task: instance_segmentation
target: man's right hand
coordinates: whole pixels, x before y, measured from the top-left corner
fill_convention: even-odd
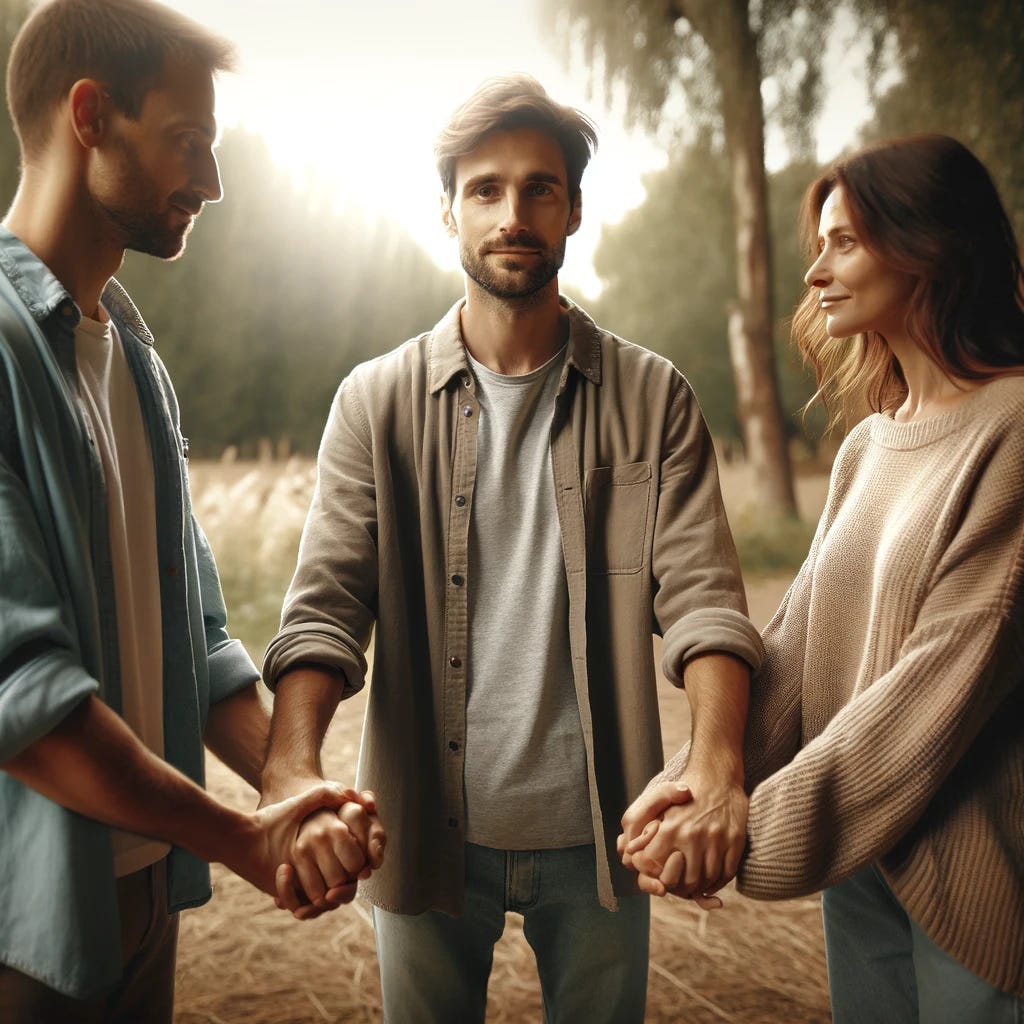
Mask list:
[[[277,868],[275,880],[277,906],[290,912],[298,919],[311,919],[351,901],[355,896],[358,881],[366,878],[383,863],[386,834],[378,816],[373,792],[346,789],[347,800],[340,806],[317,808],[300,823],[286,856],[282,856]],[[321,780],[305,780],[307,791],[326,784]],[[261,808],[270,809],[267,800],[271,797],[265,794]],[[302,785],[294,782],[290,788],[299,789]]]

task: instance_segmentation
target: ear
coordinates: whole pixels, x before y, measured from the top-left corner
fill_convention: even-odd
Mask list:
[[[458,233],[458,229],[451,206],[450,200],[447,194],[443,193],[440,198],[441,212],[441,218],[447,233],[452,238],[456,237]]]
[[[567,227],[567,235],[571,235],[575,233],[580,226],[582,217],[582,191],[578,191],[571,210]]]
[[[92,79],[81,79],[72,86],[69,94],[69,105],[73,130],[80,144],[86,148],[93,148],[102,141],[107,125],[107,118],[109,111],[109,96],[100,83]]]

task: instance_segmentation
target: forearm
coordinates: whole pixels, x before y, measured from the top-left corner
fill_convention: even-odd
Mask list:
[[[683,676],[692,709],[691,744],[683,748],[622,817],[623,833],[617,845],[624,864],[649,877],[645,891],[663,895],[668,892],[687,897],[709,895],[735,876],[745,838],[747,799],[743,789],[743,737],[749,692],[749,670],[745,662],[735,657],[717,652],[691,658],[684,667]]]
[[[298,783],[322,778],[320,751],[327,728],[344,693],[345,679],[341,672],[312,666],[300,666],[283,675],[277,684],[266,759],[262,777],[264,800],[276,800],[293,793]]]
[[[723,781],[743,783],[743,737],[749,701],[749,667],[743,660],[728,654],[714,652],[693,657],[684,665],[683,678],[691,709],[691,740],[687,769],[712,774]]]
[[[205,746],[258,792],[260,788],[270,729],[270,713],[260,697],[258,686],[254,684],[211,706],[204,738]]]
[[[691,739],[667,759],[663,770],[652,779],[649,786],[680,780],[689,766],[713,772],[725,780],[742,781],[743,759],[743,737],[749,701],[749,668],[742,659],[720,653],[711,653],[690,659],[684,667],[683,677],[691,709]]]
[[[120,717],[94,696],[83,700],[57,727],[4,764],[3,769],[24,784],[66,808],[109,825],[181,846],[207,861],[227,861],[234,846],[251,838],[251,820],[217,803],[196,784],[147,749]]]

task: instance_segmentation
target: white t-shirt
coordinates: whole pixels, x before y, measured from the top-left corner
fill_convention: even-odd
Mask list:
[[[141,414],[137,390],[115,325],[83,317],[74,334],[80,394],[87,424],[102,464],[107,497],[110,546],[114,578],[121,676],[123,718],[149,749],[161,757],[163,752],[162,625],[157,547],[154,473],[149,441]],[[118,877],[137,871],[164,857],[171,847],[164,843],[114,830],[115,869]]]

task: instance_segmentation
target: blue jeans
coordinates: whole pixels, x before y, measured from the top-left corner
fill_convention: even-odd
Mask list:
[[[822,902],[828,972],[834,1024],[1024,1024],[1024,1001],[989,985],[940,949],[911,919],[874,865],[823,892]]]
[[[485,1020],[487,985],[496,941],[503,932],[506,910],[522,914],[525,937],[536,955],[546,1024],[643,1024],[646,995],[649,937],[649,897],[622,897],[618,913],[607,910],[598,903],[594,845],[535,851],[504,851],[467,844],[465,908],[460,918],[432,910],[418,915],[402,915],[373,909],[386,1024],[474,1024]]]

